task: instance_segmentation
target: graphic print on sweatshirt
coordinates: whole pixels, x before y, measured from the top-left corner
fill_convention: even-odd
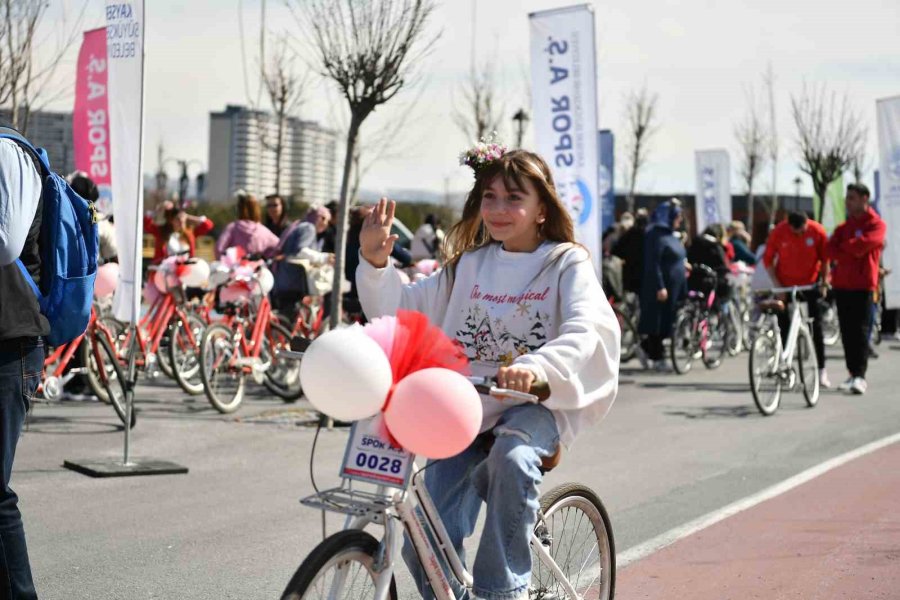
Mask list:
[[[548,337],[549,313],[544,309],[550,290],[549,286],[539,291],[531,289],[519,294],[499,293],[484,290],[476,283],[469,294],[470,303],[461,309],[463,326],[454,335],[463,345],[469,360],[509,366],[518,356],[532,352],[545,344]]]

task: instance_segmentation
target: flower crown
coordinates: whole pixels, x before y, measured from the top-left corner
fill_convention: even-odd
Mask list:
[[[472,168],[476,175],[483,169],[495,161],[500,159],[508,150],[507,146],[496,141],[496,131],[487,138],[483,138],[475,146],[460,153],[459,158],[459,164],[468,166]]]

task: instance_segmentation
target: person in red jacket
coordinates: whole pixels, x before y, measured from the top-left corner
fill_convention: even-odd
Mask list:
[[[869,355],[868,338],[869,321],[873,302],[873,292],[877,289],[880,257],[885,243],[886,224],[869,205],[870,192],[864,184],[855,183],[848,185],[846,196],[847,220],[835,229],[827,245],[827,255],[835,264],[832,273],[832,284],[834,288],[845,358],[850,377],[840,387],[856,394],[864,394],[868,386],[865,379]]]
[[[826,256],[827,233],[822,225],[809,219],[805,213],[796,210],[770,232],[763,258],[763,264],[769,275],[774,287],[805,286],[818,283],[824,284],[828,278],[828,263]],[[820,385],[826,388],[832,387],[825,366],[826,360],[821,312],[818,302],[820,294],[818,290],[804,291],[798,296],[798,300],[806,302],[809,316],[812,320],[813,342],[818,364]],[[783,311],[778,315],[780,327],[786,340],[789,324],[789,315]]]
[[[162,215],[162,224],[158,226],[151,215],[144,216],[144,232],[154,236],[154,251],[153,264],[159,264],[165,257],[179,254],[185,254],[190,257],[194,257],[196,248],[196,238],[212,231],[214,225],[212,221],[204,216],[195,216],[187,214],[183,209],[176,207],[171,201],[167,201],[158,206],[157,213]]]

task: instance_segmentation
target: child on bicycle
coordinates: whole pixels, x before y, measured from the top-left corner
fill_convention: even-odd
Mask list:
[[[395,204],[382,198],[364,223],[360,236],[360,262],[356,275],[360,300],[368,318],[393,314],[400,308],[424,312],[449,335],[460,342],[471,362],[473,374],[496,376],[498,387],[527,392],[535,381],[549,382],[551,395],[543,404],[515,404],[483,395],[482,435],[467,449],[453,458],[432,462],[425,472],[425,483],[458,553],[463,557],[463,540],[474,532],[482,502],[487,503],[487,518],[473,568],[475,597],[491,600],[527,599],[532,565],[529,541],[536,522],[542,459],[571,444],[579,430],[606,414],[617,393],[620,328],[604,294],[587,251],[575,241],[573,221],[557,193],[549,167],[539,155],[523,150],[508,151],[495,144],[478,146],[464,155],[464,162],[475,169],[475,183],[465,202],[462,219],[451,228],[444,241],[445,269],[425,279],[405,286],[388,259],[397,236],[390,234]],[[403,554],[424,597],[433,596],[408,541]]]

